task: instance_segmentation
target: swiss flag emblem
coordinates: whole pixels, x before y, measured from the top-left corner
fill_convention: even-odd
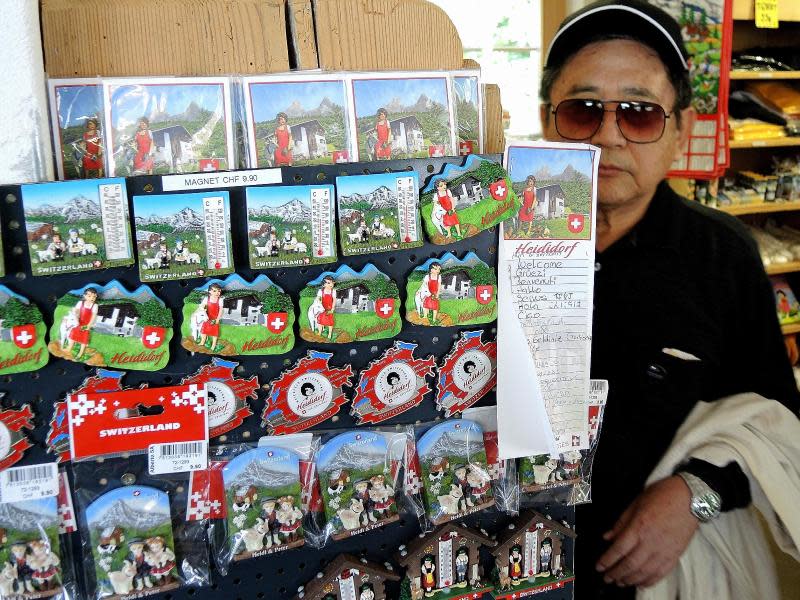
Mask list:
[[[199,159],[199,170],[205,172],[218,171],[220,168],[220,163],[219,159],[214,158],[210,159]]]
[[[500,179],[493,183],[489,185],[489,190],[491,195],[494,199],[498,201],[502,201],[506,199],[508,195],[508,185],[505,179]]]
[[[14,344],[21,349],[27,349],[33,346],[37,340],[37,336],[34,324],[26,324],[24,325],[16,326],[12,327],[12,336]]]
[[[433,145],[429,146],[429,157],[434,158],[443,157],[445,154],[445,148],[443,144]]]
[[[388,319],[392,316],[394,312],[395,302],[394,298],[382,298],[375,301],[375,312],[377,316],[384,319]]]
[[[485,305],[490,303],[494,297],[494,289],[493,285],[477,285],[476,288],[476,299],[479,304]]]
[[[288,322],[288,312],[273,312],[267,314],[267,319],[266,324],[267,328],[271,333],[278,334],[282,332],[286,329]]]
[[[154,349],[160,347],[163,343],[165,339],[165,329],[161,327],[149,326],[145,326],[143,329],[142,338],[142,342],[145,347],[149,349]]]
[[[332,153],[332,161],[334,164],[345,163],[349,162],[349,152],[346,150],[337,150]]]
[[[474,151],[474,146],[472,141],[463,140],[459,144],[459,154],[463,156],[464,155],[472,154]]]
[[[569,232],[577,234],[583,231],[585,222],[584,215],[580,214],[570,214],[567,218],[567,224]]]

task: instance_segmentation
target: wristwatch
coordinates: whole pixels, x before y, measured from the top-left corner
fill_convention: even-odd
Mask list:
[[[691,513],[702,523],[710,521],[719,516],[721,509],[721,496],[709,486],[700,478],[692,474],[685,471],[679,471],[675,474],[682,478],[689,488],[692,495],[690,506]]]

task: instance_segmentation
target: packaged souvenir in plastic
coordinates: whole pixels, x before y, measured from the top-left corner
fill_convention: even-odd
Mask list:
[[[457,150],[459,155],[464,155],[483,152],[483,108],[481,84],[479,71],[466,70],[452,72],[450,79],[453,96]]]

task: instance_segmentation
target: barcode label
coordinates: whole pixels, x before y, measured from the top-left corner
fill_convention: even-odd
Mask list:
[[[207,454],[208,446],[206,441],[156,444],[150,445],[148,449],[148,472],[152,475],[193,471],[207,468],[208,460]]]
[[[592,379],[590,381],[589,400],[589,404],[595,404],[604,405],[607,399],[609,387],[608,380],[598,380]]]
[[[29,501],[57,495],[59,489],[58,466],[54,463],[43,464],[10,468],[0,472],[0,503]]]

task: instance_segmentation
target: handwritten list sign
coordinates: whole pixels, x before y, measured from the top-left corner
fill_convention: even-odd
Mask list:
[[[506,166],[522,205],[516,217],[503,223],[500,243],[498,339],[498,413],[501,456],[507,457],[549,453],[555,454],[589,447],[588,414],[592,324],[597,166],[600,151],[586,144],[558,144],[546,142],[510,146],[506,153]]]

